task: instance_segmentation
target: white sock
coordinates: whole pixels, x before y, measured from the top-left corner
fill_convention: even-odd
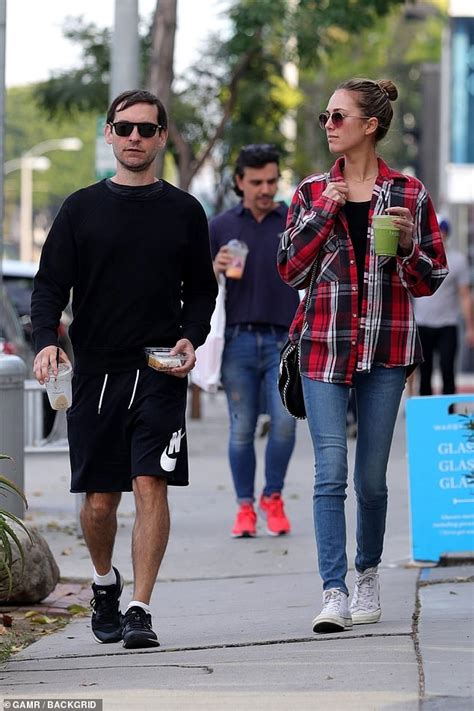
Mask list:
[[[132,600],[128,605],[126,611],[126,612],[132,607],[139,607],[143,609],[147,614],[151,614],[151,610],[149,606],[145,603],[140,601]]]
[[[116,576],[115,572],[113,568],[105,575],[99,575],[94,567],[93,580],[96,585],[107,586],[116,584]]]

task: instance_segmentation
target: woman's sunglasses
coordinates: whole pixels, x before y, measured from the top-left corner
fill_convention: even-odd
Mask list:
[[[320,114],[318,118],[320,128],[324,130],[329,119],[331,119],[332,123],[335,128],[340,128],[346,118],[352,118],[367,119],[371,117],[366,116],[362,116],[346,115],[339,111],[335,111],[331,112],[325,111]]]
[[[135,126],[136,126],[139,134],[142,138],[150,138],[155,136],[157,130],[163,128],[163,125],[145,122],[139,122],[119,121],[117,122],[110,122],[110,126],[112,126],[117,136],[122,137],[127,137],[131,135]]]

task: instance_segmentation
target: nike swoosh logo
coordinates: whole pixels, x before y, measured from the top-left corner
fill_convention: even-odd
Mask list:
[[[160,463],[161,467],[164,471],[171,472],[176,468],[177,458],[179,454],[180,448],[179,441],[184,438],[186,434],[185,432],[179,435],[178,444],[176,448],[176,437],[172,437],[168,446],[164,450],[160,458]],[[172,447],[172,451],[176,451],[177,453],[176,457],[173,458],[168,455],[168,447]],[[175,447],[175,450],[173,450],[173,443]]]
[[[177,458],[172,458],[168,456],[166,447],[160,458],[160,463],[161,467],[164,471],[171,472],[176,468]]]

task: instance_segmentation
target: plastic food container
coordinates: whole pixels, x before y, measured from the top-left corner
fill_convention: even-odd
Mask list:
[[[166,371],[184,365],[186,359],[186,355],[182,353],[171,355],[171,348],[165,347],[149,347],[145,349],[148,365],[158,371]]]

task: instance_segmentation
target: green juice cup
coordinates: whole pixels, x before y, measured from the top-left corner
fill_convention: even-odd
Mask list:
[[[378,256],[396,256],[398,247],[399,235],[399,229],[393,225],[394,218],[391,214],[373,215],[372,221],[374,233],[375,253]]]

